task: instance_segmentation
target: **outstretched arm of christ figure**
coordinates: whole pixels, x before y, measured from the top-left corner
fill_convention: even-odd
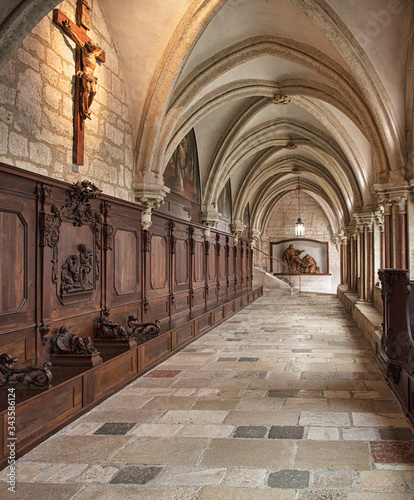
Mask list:
[[[74,31],[73,31],[69,21],[67,20],[63,20],[62,23],[65,29],[75,42],[78,45],[82,48],[85,46],[85,43],[81,40],[79,38]]]

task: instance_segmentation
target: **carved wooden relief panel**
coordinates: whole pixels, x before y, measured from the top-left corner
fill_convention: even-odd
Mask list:
[[[196,241],[195,244],[194,268],[194,283],[204,283],[204,248],[202,242]]]

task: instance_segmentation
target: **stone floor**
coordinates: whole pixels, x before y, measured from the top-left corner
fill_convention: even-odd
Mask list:
[[[18,462],[16,495],[7,493],[7,468],[0,475],[0,497],[36,500],[152,499],[157,500],[272,500],[405,500],[414,499],[414,437],[411,426],[375,364],[368,345],[335,296],[301,295],[289,296],[274,291],[269,293],[64,429],[27,454]]]

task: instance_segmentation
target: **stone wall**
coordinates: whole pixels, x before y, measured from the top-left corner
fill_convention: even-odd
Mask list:
[[[300,197],[301,211],[300,215],[305,225],[305,238],[328,242],[329,254],[329,270],[331,277],[327,279],[326,277],[306,277],[306,280],[302,280],[301,287],[307,291],[320,291],[332,293],[336,293],[336,289],[340,282],[340,252],[336,245],[332,243],[332,233],[328,219],[321,207],[316,200],[301,190]],[[290,192],[279,201],[274,207],[268,218],[268,224],[266,229],[261,236],[262,243],[261,249],[270,254],[270,243],[285,239],[295,238],[294,231],[294,227],[299,215],[298,206],[298,197],[296,192]]]
[[[78,167],[72,163],[73,133],[73,97],[75,77],[75,43],[52,22],[52,11],[47,15],[26,38],[0,74],[0,161],[27,170],[70,182],[85,179],[91,180],[108,195],[132,201],[133,143],[130,110],[126,99],[124,82],[117,55],[97,1],[89,1],[92,9],[92,30],[87,34],[105,50],[107,61],[103,64],[98,63],[95,74],[98,78],[98,92],[91,108],[93,120],[87,120],[85,132],[85,164]],[[76,1],[67,0],[58,6],[73,22],[76,18]]]

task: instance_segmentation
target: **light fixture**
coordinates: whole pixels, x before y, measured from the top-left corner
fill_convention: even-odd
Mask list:
[[[299,216],[296,223],[295,224],[295,236],[304,236],[305,234],[305,227],[300,217],[300,213],[301,209],[300,204],[300,193],[299,178],[299,174],[298,177],[298,184],[297,188],[298,194],[298,214]]]

